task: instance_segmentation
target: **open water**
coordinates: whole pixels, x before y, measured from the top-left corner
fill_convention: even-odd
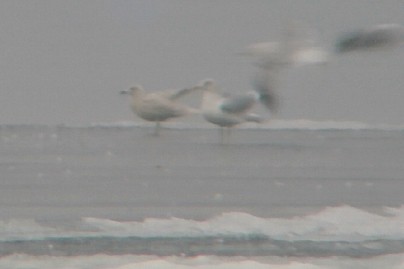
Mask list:
[[[404,268],[404,126],[372,126],[360,123],[344,122],[316,122],[302,121],[279,121],[263,126],[248,125],[234,130],[224,144],[220,142],[217,129],[213,127],[168,124],[159,137],[151,135],[152,129],[148,126],[123,123],[78,127],[58,126],[0,126],[0,268],[126,268],[396,268]]]

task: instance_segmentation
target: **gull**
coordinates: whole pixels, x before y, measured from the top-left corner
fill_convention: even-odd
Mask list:
[[[279,106],[279,99],[276,93],[278,86],[281,73],[287,69],[297,67],[308,65],[316,65],[328,63],[330,56],[329,52],[319,44],[316,32],[302,23],[293,22],[288,25],[281,41],[277,42],[263,42],[251,44],[239,54],[254,58],[254,64],[257,68],[254,74],[253,81],[253,86],[255,90],[259,95],[260,102],[272,112],[276,112]]]
[[[242,94],[232,96],[219,93],[214,81],[210,79],[205,79],[202,84],[193,88],[200,88],[203,90],[203,94],[201,108],[201,113],[204,119],[209,122],[219,126],[220,128],[221,141],[225,141],[225,129],[230,133],[231,128],[245,122],[253,122],[260,123],[264,120],[258,115],[250,112],[251,110],[260,98],[259,94],[253,91]]]
[[[392,23],[387,24],[381,24],[360,30],[350,32],[342,35],[338,39],[336,43],[336,53],[344,53],[356,51],[377,49],[384,48],[391,48],[396,47],[404,43],[404,27],[398,24]]]
[[[133,87],[128,90],[121,91],[121,94],[128,94],[132,97],[131,103],[131,107],[134,113],[141,118],[147,121],[155,122],[156,124],[154,135],[159,135],[161,126],[161,122],[174,118],[185,116],[199,111],[190,107],[189,107],[178,102],[178,99],[183,96],[195,91],[197,88],[193,89],[169,90],[165,90],[157,92],[146,93],[142,86],[138,85]]]
[[[328,63],[331,59],[339,54],[356,51],[371,51],[375,49],[388,48],[393,48],[404,44],[404,26],[394,23],[389,23],[381,24],[343,34],[339,37],[335,43],[335,52],[327,51],[324,47],[319,44],[316,32],[310,28],[301,23],[293,22],[288,27],[281,41],[279,42],[263,42],[250,44],[239,54],[249,56],[254,58],[254,64],[261,69],[278,71],[286,68],[295,67],[312,64],[323,64]]]
[[[276,111],[279,106],[279,99],[276,95],[276,89],[282,72],[291,68],[310,65],[326,64],[335,57],[347,52],[354,51],[373,51],[380,48],[392,48],[404,44],[404,26],[394,23],[377,25],[366,29],[349,33],[344,35],[337,40],[335,51],[326,50],[324,46],[319,44],[317,36],[314,30],[301,23],[292,22],[287,28],[281,41],[277,42],[264,42],[251,44],[239,54],[252,57],[256,68],[254,72],[253,85],[260,97],[260,101],[268,108],[272,111]]]

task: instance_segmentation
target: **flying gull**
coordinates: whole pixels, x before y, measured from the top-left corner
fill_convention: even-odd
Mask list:
[[[273,112],[277,112],[279,105],[279,99],[276,92],[282,72],[287,69],[301,66],[317,64],[324,64],[329,61],[330,55],[326,49],[320,45],[317,33],[312,29],[302,23],[292,22],[288,26],[279,42],[263,42],[251,44],[239,54],[251,57],[256,68],[252,80],[252,84],[257,93],[262,104]]]

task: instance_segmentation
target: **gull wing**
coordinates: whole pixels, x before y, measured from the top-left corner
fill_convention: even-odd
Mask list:
[[[201,88],[197,87],[192,87],[190,88],[179,89],[175,89],[165,90],[160,92],[161,96],[171,100],[176,100],[184,96],[197,91],[201,90]]]
[[[323,64],[327,63],[329,59],[329,55],[328,54],[323,48],[319,47],[310,47],[312,48],[308,48],[302,49],[296,52],[293,56],[292,62],[296,66],[308,64]]]
[[[260,68],[268,70],[274,70],[287,67],[299,66],[309,64],[317,64],[324,63],[328,60],[329,56],[327,51],[320,43],[318,36],[319,36],[316,30],[303,23],[295,21],[291,21],[285,28],[279,42],[265,42],[250,44],[247,49],[241,54],[254,57],[254,64]]]
[[[141,112],[143,116],[155,120],[164,120],[169,118],[181,116],[186,114],[190,111],[186,106],[179,103],[173,102],[171,100],[161,96],[161,92],[157,92],[159,93],[154,93],[149,94],[142,99],[141,108]]]
[[[359,30],[348,33],[343,35],[337,40],[336,45],[336,51],[339,53],[343,53],[353,51],[365,50],[367,49],[378,48],[397,45],[397,44],[404,43],[404,27],[400,25],[396,24],[381,24],[367,29]]]
[[[252,94],[245,94],[243,95],[238,95],[226,98],[222,103],[220,107],[222,111],[230,113],[239,114],[244,113],[252,108],[256,102],[256,97]]]

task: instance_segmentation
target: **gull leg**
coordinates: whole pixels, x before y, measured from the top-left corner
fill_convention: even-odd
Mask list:
[[[219,133],[220,143],[223,144],[224,144],[225,140],[225,132],[224,127],[220,127],[219,129]]]
[[[222,139],[224,144],[229,144],[230,140],[231,132],[231,127],[224,127],[223,129],[222,136],[223,134],[223,139]]]
[[[220,143],[223,144],[228,144],[230,139],[231,129],[230,127],[220,127],[219,133],[220,137]]]
[[[226,130],[226,137],[227,141],[230,141],[232,131],[231,127],[227,127]]]
[[[153,134],[155,136],[160,136],[161,124],[158,120],[156,123],[155,130]]]

